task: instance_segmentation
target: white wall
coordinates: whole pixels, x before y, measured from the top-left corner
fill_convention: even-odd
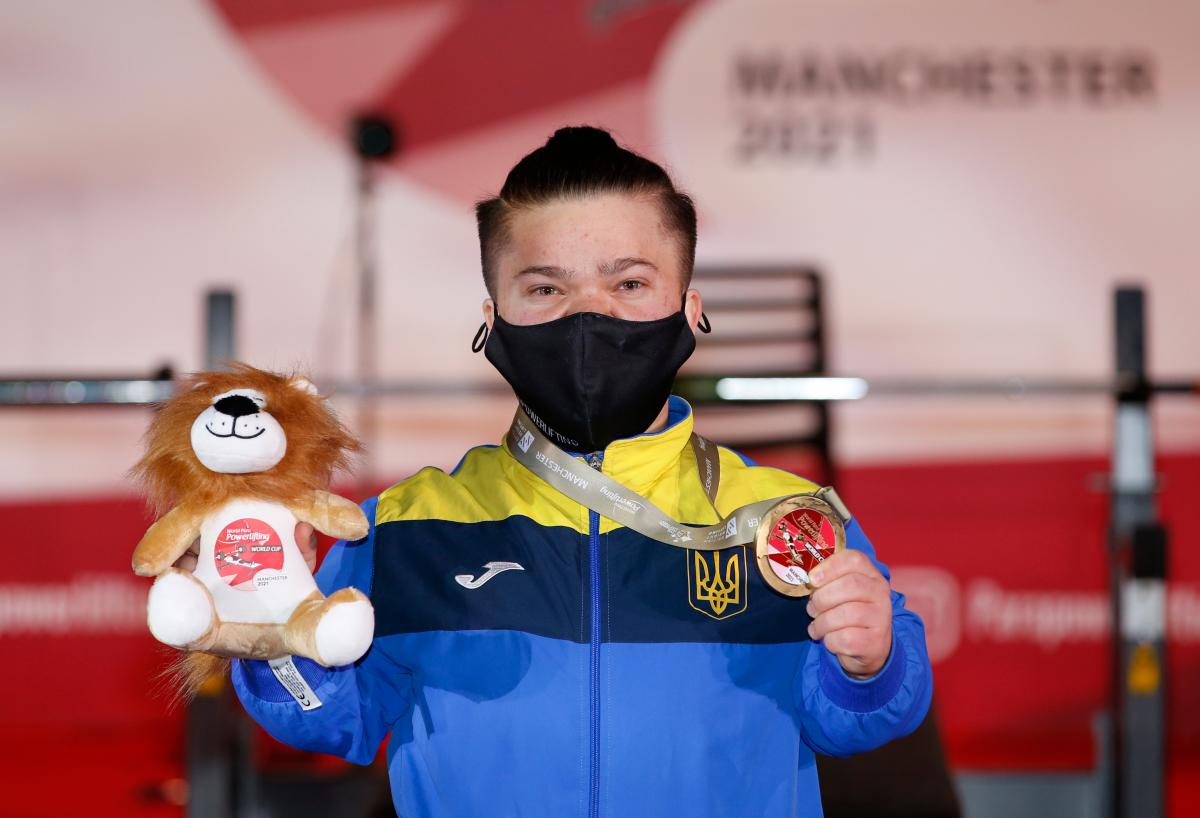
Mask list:
[[[379,204],[382,287],[379,309],[385,376],[495,381],[485,360],[466,351],[483,298],[470,198],[499,188],[505,169],[560,122],[611,124],[631,145],[664,159],[701,204],[701,262],[812,261],[830,275],[835,368],[870,375],[1104,375],[1109,365],[1109,290],[1115,281],[1139,280],[1151,287],[1152,360],[1160,374],[1196,373],[1200,287],[1193,234],[1200,205],[1200,163],[1193,145],[1200,119],[1200,15],[1193,4],[1033,3],[986,4],[923,0],[811,2],[699,4],[675,31],[647,82],[511,121],[437,150],[385,177]],[[125,0],[106,4],[50,2],[4,8],[0,100],[0,375],[140,372],[167,363],[186,371],[202,364],[201,297],[209,286],[234,286],[239,296],[241,356],[263,367],[306,366],[327,379],[351,372],[353,168],[337,134],[320,125],[259,68],[270,43],[247,50],[200,0]],[[788,48],[1003,48],[1034,45],[1146,48],[1158,60],[1158,94],[1152,105],[1097,111],[1068,106],[1025,111],[864,104],[837,112],[866,112],[878,130],[871,159],[828,167],[776,164],[748,170],[729,162],[728,55],[736,48],[765,43]],[[949,402],[883,400],[839,412],[839,450],[852,462],[1104,451],[1109,410],[1099,401]],[[0,411],[0,496],[118,489],[136,456],[145,410]],[[393,478],[428,462],[450,467],[469,444],[498,440],[509,410],[508,401],[391,404],[384,414],[371,468]],[[1200,410],[1178,399],[1162,409],[1161,438],[1172,449],[1200,446]],[[397,37],[397,49],[420,49],[421,37]],[[446,20],[434,13],[411,24],[434,28]]]

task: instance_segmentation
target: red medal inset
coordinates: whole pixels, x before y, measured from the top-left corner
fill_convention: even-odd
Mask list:
[[[261,571],[269,569],[278,570],[282,569],[284,559],[282,542],[276,531],[263,521],[251,518],[243,518],[230,523],[218,534],[214,548],[214,559],[218,574],[233,588],[249,591],[254,590],[253,578]]]
[[[815,566],[834,553],[835,547],[834,532],[831,523],[817,512],[810,509],[799,509],[786,514],[777,522],[768,535],[769,557],[777,574],[788,579],[794,584],[808,582],[808,575]]]
[[[829,504],[811,495],[800,495],[783,501],[769,512],[760,525],[757,537],[758,564],[763,577],[773,589],[790,596],[804,596],[810,593],[810,573],[815,567],[844,546],[845,540],[844,523]]]

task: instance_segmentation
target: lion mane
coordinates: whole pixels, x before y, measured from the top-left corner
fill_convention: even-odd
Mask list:
[[[145,453],[130,473],[141,482],[151,504],[159,515],[176,504],[211,509],[234,497],[252,497],[283,503],[304,493],[326,487],[335,471],[349,469],[352,456],[361,451],[361,445],[344,427],[320,396],[296,387],[293,382],[303,376],[276,374],[238,363],[230,371],[189,376],[181,382],[176,396],[162,403],[145,436]],[[193,421],[212,404],[214,396],[236,389],[255,389],[265,394],[270,413],[283,426],[288,446],[283,459],[268,471],[250,474],[229,474],[210,471],[200,463],[192,447],[190,434]]]

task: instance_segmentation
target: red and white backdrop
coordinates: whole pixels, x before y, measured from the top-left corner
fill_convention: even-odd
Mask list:
[[[126,0],[115,4],[41,3],[4,11],[0,172],[0,374],[106,373],[201,365],[201,292],[229,285],[239,296],[239,355],[261,366],[306,368],[327,379],[353,373],[353,164],[345,149],[345,120],[355,110],[384,110],[401,125],[403,148],[380,185],[380,346],[385,376],[463,381],[497,377],[468,347],[482,301],[471,202],[496,191],[513,162],[563,124],[596,123],[666,164],[701,209],[701,264],[816,263],[828,276],[833,369],[884,377],[1103,377],[1111,364],[1110,291],[1117,282],[1145,283],[1150,293],[1150,359],[1158,375],[1195,374],[1199,335],[1194,213],[1200,212],[1200,158],[1191,145],[1200,124],[1200,8],[1188,2],[871,0],[667,2],[652,0],[317,0],[266,2]],[[941,718],[951,762],[959,769],[1085,769],[1096,760],[1090,721],[1106,700],[1105,496],[1095,489],[1109,443],[1110,407],[1101,399],[877,399],[835,410],[841,488],[929,626]],[[0,412],[0,509],[11,555],[0,574],[0,640],[11,666],[0,685],[4,758],[30,784],[22,814],[60,814],[62,799],[165,813],[154,783],[181,774],[180,720],[152,690],[161,659],[140,621],[145,585],[126,574],[129,551],[148,521],[123,473],[135,459],[147,412],[116,409]],[[1200,400],[1176,397],[1156,408],[1162,512],[1172,534],[1170,706],[1173,804],[1181,815],[1200,731],[1200,694],[1186,682],[1200,669],[1200,565],[1189,545],[1200,533]],[[466,447],[499,437],[508,403],[416,400],[385,406],[367,478],[385,484],[429,463],[451,467]],[[64,789],[56,774],[66,766],[87,784]]]

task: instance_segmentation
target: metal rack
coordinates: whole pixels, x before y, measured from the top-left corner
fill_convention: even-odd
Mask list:
[[[734,379],[745,382],[767,379],[819,378],[826,375],[828,364],[824,288],[819,270],[806,266],[698,268],[693,283],[705,293],[704,309],[715,329],[712,334],[699,336],[696,354],[676,380],[675,391],[697,406],[699,416],[720,430],[712,435],[737,450],[800,446],[816,455],[824,482],[833,482],[830,406],[827,400],[783,398],[776,400],[745,400],[724,394],[717,384]]]

